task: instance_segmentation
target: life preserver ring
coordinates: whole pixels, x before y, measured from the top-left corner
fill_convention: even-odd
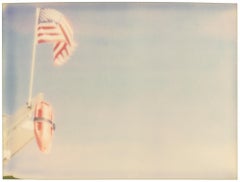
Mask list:
[[[40,102],[35,105],[34,118],[34,132],[36,141],[39,148],[41,152],[47,153],[50,151],[52,142],[53,133],[55,129],[55,124],[53,121],[53,114],[52,107],[47,102],[43,101]]]

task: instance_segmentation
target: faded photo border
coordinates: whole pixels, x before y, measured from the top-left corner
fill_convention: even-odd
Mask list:
[[[213,180],[225,179],[238,180],[239,168],[238,145],[239,147],[239,118],[237,118],[237,122],[232,122],[231,127],[224,120],[222,117],[230,118],[234,121],[239,113],[239,107],[235,108],[239,101],[238,95],[239,93],[239,88],[236,89],[232,87],[239,85],[239,66],[238,62],[239,22],[239,6],[238,1],[180,1],[179,3],[208,3],[213,4],[217,3],[236,4],[235,11],[233,14],[237,12],[237,20],[235,21],[237,29],[233,36],[226,36],[226,34],[232,33],[231,30],[226,27],[222,27],[221,31],[216,31],[222,25],[223,21],[232,26],[234,23],[223,20],[224,16],[220,17],[219,23],[216,18],[218,15],[217,10],[215,13],[216,16],[212,16],[210,21],[203,26],[200,23],[198,26],[203,28],[201,33],[205,33],[204,37],[211,36],[215,41],[202,40],[196,40],[190,29],[189,35],[183,34],[183,37],[192,37],[188,40],[184,40],[176,36],[172,36],[170,42],[170,43],[183,41],[185,44],[181,45],[159,45],[158,42],[160,38],[155,36],[156,31],[152,29],[161,30],[163,35],[168,35],[169,31],[166,27],[165,31],[156,25],[153,26],[154,23],[148,21],[163,21],[165,25],[171,26],[171,29],[178,32],[182,30],[181,23],[173,24],[167,23],[167,16],[172,16],[171,18],[179,21],[187,15],[183,13],[179,16],[174,13],[174,8],[170,10],[172,14],[164,13],[165,19],[160,19],[158,13],[146,13],[142,14],[136,11],[134,15],[129,14],[125,14],[126,17],[121,17],[120,13],[115,15],[121,26],[127,26],[132,31],[136,31],[134,35],[126,33],[122,28],[118,29],[119,25],[117,21],[115,22],[114,18],[109,18],[109,14],[103,12],[101,15],[105,16],[106,22],[102,19],[98,17],[98,13],[92,11],[93,15],[89,15],[87,11],[81,15],[86,15],[92,22],[99,23],[98,26],[87,22],[88,21],[81,17],[77,21],[85,23],[87,28],[81,27],[80,24],[74,23],[74,17],[76,16],[69,11],[61,7],[62,13],[67,12],[66,15],[71,21],[75,29],[81,28],[81,35],[78,35],[77,40],[83,40],[84,43],[88,42],[85,49],[82,43],[78,44],[78,50],[82,50],[81,55],[77,53],[71,58],[75,61],[70,61],[73,65],[66,64],[66,68],[62,68],[62,67],[55,69],[49,60],[46,61],[41,65],[37,62],[36,74],[33,92],[35,95],[45,87],[43,91],[49,101],[53,104],[54,112],[56,113],[57,127],[64,133],[71,137],[67,140],[65,135],[63,138],[57,129],[53,141],[53,154],[47,155],[48,160],[39,152],[35,143],[31,142],[21,154],[23,157],[15,158],[16,163],[12,163],[8,166],[8,170],[11,171],[18,168],[25,162],[25,166],[19,174],[26,174],[28,170],[34,174],[27,179],[34,179],[34,175],[38,179],[42,180],[46,179],[61,180],[66,180],[71,179],[76,180],[84,180],[88,179],[95,180],[97,179],[102,180],[107,179],[111,181],[115,179],[120,180],[127,180],[131,179],[142,180],[157,179],[155,180],[171,181],[188,179],[189,180],[196,180],[196,176],[205,176],[200,174],[194,175],[187,177],[181,176],[181,171],[186,175],[187,171],[180,167],[183,163],[183,160],[175,162],[179,160],[178,156],[184,156],[186,160],[186,165],[194,164],[193,160],[200,166],[193,166],[192,171],[194,173],[198,167],[200,171],[202,166],[209,167],[209,171],[211,171],[213,166],[207,166],[202,160],[205,156],[209,157],[214,156],[216,160],[228,153],[235,156],[231,158],[231,162],[222,160],[225,164],[229,164],[235,160],[235,167],[231,168],[235,171],[230,175],[225,177],[221,174],[220,169],[225,169],[223,166],[219,167],[219,171],[214,171],[220,174],[221,178],[217,179],[217,175],[205,174],[209,177],[197,178],[197,180]],[[15,77],[18,81],[15,80],[18,86],[10,86],[9,94],[15,94],[15,98],[11,98],[15,105],[6,105],[6,86],[3,87],[5,80],[4,80],[6,72],[6,61],[4,64],[4,53],[2,53],[2,62],[1,66],[2,74],[2,97],[2,117],[5,111],[12,113],[28,99],[26,98],[21,98],[28,95],[22,93],[26,91],[25,86],[19,86],[21,83],[28,87],[28,81],[29,73],[29,69],[30,65],[23,69],[25,73],[19,73],[20,69],[15,67],[11,72],[16,72]],[[226,142],[231,137],[237,139],[233,141],[237,150],[230,151],[228,147],[225,148],[222,154],[214,151],[208,152],[206,148],[197,148],[198,146],[197,142],[194,144],[194,140],[198,141],[198,142],[209,141],[209,147],[212,141],[216,141],[220,134],[226,134],[227,138],[221,135],[219,144]],[[195,97],[192,91],[195,91],[203,96],[208,97],[207,90],[200,86],[206,86],[209,90],[209,86],[214,92],[218,89],[226,88],[226,93],[221,92],[211,95],[214,96],[212,103],[209,101],[207,106],[203,110],[204,104],[197,106],[191,101],[191,97]],[[78,163],[82,162],[86,165],[80,165],[72,166],[73,173],[68,173],[66,179],[62,177],[59,179],[56,177],[57,173],[51,177],[46,177],[49,173],[53,171],[56,172],[54,165],[50,165],[54,160],[58,160],[57,165],[64,165],[71,166],[71,162],[75,161]],[[181,51],[192,48],[191,38],[198,41],[203,45],[191,50],[192,50],[191,55],[199,55],[204,57],[197,59],[198,65],[201,70],[197,70],[194,64],[188,62],[190,59],[189,55],[181,55]],[[161,65],[156,61],[158,58],[167,59],[172,59],[177,58],[177,56],[187,61],[182,64],[185,66],[189,65],[193,66],[193,72],[190,71],[186,73],[186,69],[175,66],[163,61]],[[44,59],[49,59],[51,56],[49,52],[50,46],[39,46],[36,60]],[[225,128],[215,128],[216,124],[205,125],[197,123],[204,119],[209,120],[208,115],[213,120],[217,119],[221,120],[221,126],[227,127],[229,134],[222,130]],[[81,121],[83,128],[79,129],[80,125],[79,123],[74,127],[66,123],[61,126],[62,121],[72,120],[79,112],[78,109],[81,109],[81,119],[86,121]],[[69,79],[73,79],[78,72],[76,69],[80,64],[74,63],[80,57],[79,62],[83,67],[80,71],[85,71],[85,75],[81,74],[77,76],[81,85],[80,87],[75,84],[67,83]],[[63,156],[66,154],[73,157],[77,156],[79,152],[86,159],[78,160],[71,159],[69,163],[66,159],[59,163],[59,156]],[[219,71],[215,66],[219,64],[215,62],[211,65],[206,62],[200,62],[205,58],[203,54],[205,53],[215,61],[218,59],[223,61],[219,67]],[[163,162],[169,170],[166,170],[162,178],[157,171],[151,169],[159,167],[158,162]],[[176,119],[168,110],[170,107],[175,116],[181,118],[186,118],[186,123],[189,124],[188,127],[174,122]],[[31,42],[31,38],[25,30],[29,31],[26,22],[23,27],[18,30],[23,32],[23,33],[26,38],[26,43]],[[147,54],[136,53],[146,51],[151,55],[152,60],[156,59],[155,61],[152,61],[150,66],[146,67],[147,63],[145,62],[148,56],[144,57]],[[156,52],[159,50],[152,48],[155,46],[161,46],[161,49],[165,51],[163,57],[157,57]],[[222,57],[216,55],[218,50],[224,50],[224,46],[222,42],[226,42],[230,46],[226,46],[227,53],[225,54],[221,52]],[[155,123],[158,117],[168,120],[170,122],[159,125]],[[171,148],[171,152],[170,152],[159,147],[155,151],[156,143],[160,141],[162,145],[169,149]],[[73,102],[68,101],[68,95],[59,92],[52,96],[54,92],[59,89],[62,89],[62,91],[70,94],[73,98],[69,99]],[[1,3],[21,3],[34,3],[30,1],[4,1]],[[211,70],[215,70],[214,74],[208,74],[203,77],[201,71],[206,71],[207,69]],[[95,178],[90,167],[95,164],[96,164],[94,160],[101,162],[95,168]],[[172,177],[170,167],[174,165],[179,171],[175,170],[176,177]],[[190,149],[180,149],[182,144],[186,144],[192,141]],[[34,170],[34,165],[31,164],[33,160],[42,164],[42,166]],[[209,45],[216,48],[214,54],[206,51]],[[146,29],[138,29],[142,23],[138,18],[144,19]],[[119,50],[111,49],[111,44],[121,49],[125,56],[120,55]],[[218,110],[216,108],[217,102],[226,104],[225,107]],[[2,27],[2,50],[8,47],[3,44],[4,36],[4,27]],[[73,105],[74,98],[78,97],[79,93],[83,95],[75,101],[82,103],[79,105]],[[40,1],[37,3],[59,3],[64,2],[64,1]],[[175,48],[178,47],[180,51],[177,51],[173,54],[168,53],[169,49]],[[74,168],[77,168],[84,171],[81,174],[86,177],[81,178],[80,176]],[[165,72],[160,75],[157,71],[160,66],[164,67]],[[196,114],[204,114],[196,121],[191,122],[189,121],[196,117]],[[164,86],[159,86],[150,82],[159,81],[166,86],[164,91]],[[86,2],[76,1],[71,1],[75,3],[89,3],[89,11],[91,11],[91,1]],[[135,69],[136,61],[132,61],[133,58],[141,61],[140,66]],[[200,157],[198,160],[190,156],[192,151]],[[191,91],[187,91],[184,87],[184,84],[189,85],[191,83]],[[118,164],[118,167],[113,167],[111,176],[109,174],[109,166],[113,166]],[[161,107],[164,112],[160,117],[157,107]],[[195,100],[193,101],[199,104],[206,98],[197,98],[200,100]],[[120,122],[125,120],[127,122],[122,124],[116,123],[110,123],[113,120]],[[236,59],[229,65],[226,60],[229,58]],[[166,158],[169,154],[172,158],[172,162],[167,166],[169,160]],[[64,103],[68,108],[71,104],[75,109],[60,107]],[[44,166],[48,165],[50,170],[49,172],[44,172]],[[221,37],[223,41],[217,45],[217,37]],[[236,41],[237,48],[231,48],[233,41]],[[45,69],[48,74],[44,76],[39,76]],[[69,77],[61,76],[62,73],[71,73]],[[94,151],[99,151],[101,156],[96,157],[94,153]],[[156,157],[161,150],[164,158]],[[198,127],[201,128],[193,132],[190,127]],[[76,137],[80,137],[77,144],[72,140]],[[43,179],[41,174],[37,175],[37,170],[40,170],[45,177]],[[131,39],[126,46],[123,42],[128,38]],[[60,87],[62,81],[67,85],[66,88]],[[95,62],[94,59],[97,59],[93,56],[98,56],[97,58],[103,62]],[[217,80],[209,78],[208,75],[216,76]],[[100,32],[101,36],[97,38],[96,29]],[[238,136],[236,137],[231,135],[231,128],[235,131],[232,132]],[[175,92],[171,92],[171,90],[166,90],[166,88],[179,90]],[[208,11],[202,13],[202,16],[208,16]],[[11,39],[17,38],[17,42],[23,39],[16,36]],[[221,82],[227,84],[227,88],[221,86]],[[111,63],[104,58],[116,60]],[[160,139],[162,137],[167,137],[171,138],[170,140]],[[175,109],[173,106],[174,99],[177,99],[179,103],[174,103]],[[164,1],[164,3],[177,3],[173,1]],[[151,36],[146,36],[146,33],[152,34],[151,40],[148,38]],[[147,43],[144,45],[136,45],[135,41],[138,43]],[[124,75],[120,76],[115,73],[124,72]],[[55,83],[57,85],[48,87],[48,81],[52,85]],[[59,110],[68,112],[65,116],[62,112],[58,112]],[[120,61],[123,58],[129,62],[125,63]],[[162,36],[161,38],[168,42],[167,37]],[[96,50],[90,57],[91,52],[89,49]],[[21,92],[21,93],[16,93],[10,88],[17,90]],[[161,97],[159,93],[161,89],[161,94],[166,96],[166,98]],[[175,81],[170,76],[178,76]],[[53,80],[56,76],[63,80]],[[87,158],[91,156],[95,156],[91,161]],[[118,169],[125,171],[119,175]],[[97,2],[95,3],[102,3],[113,2],[115,1]],[[201,78],[202,78],[208,81],[203,84]],[[154,1],[150,3],[160,3],[163,1]],[[94,122],[92,121],[100,121],[105,120],[104,123]],[[179,128],[186,133],[184,134],[178,131]],[[119,3],[131,3],[126,1],[116,2]],[[89,59],[91,62],[83,61],[85,58]],[[231,83],[228,82],[229,77],[233,79]],[[226,112],[226,114],[221,113],[215,114],[219,111]],[[176,154],[174,150],[179,150],[180,154]],[[213,21],[216,26],[209,26]],[[213,109],[213,114],[206,109]],[[77,90],[78,92],[69,92],[69,90]],[[207,134],[211,135],[209,140],[207,140]],[[224,74],[221,77],[221,71],[225,70]],[[161,126],[160,133],[156,128]],[[235,77],[230,74],[234,70]],[[197,17],[199,16],[191,17],[189,21]],[[24,52],[26,55],[27,49],[25,46]],[[31,55],[22,57],[28,59]],[[25,61],[25,64],[30,64],[30,61]],[[198,82],[195,82],[195,78],[199,78]],[[168,97],[172,97],[172,101],[169,101]],[[145,163],[145,167],[138,166]],[[33,167],[30,171],[28,168],[32,165]],[[137,2],[131,1],[132,3],[142,3],[138,1]],[[154,80],[156,77],[163,80]],[[227,16],[232,17],[231,12]],[[126,20],[131,16],[132,20]],[[119,38],[119,35],[123,36],[123,39]],[[166,72],[172,69],[172,73]],[[224,98],[220,102],[218,98]],[[192,139],[186,138],[192,135]],[[60,173],[64,173],[64,169],[62,169]],[[116,9],[117,13],[122,10]],[[198,49],[203,52],[197,53]],[[100,88],[98,93],[95,89]],[[55,8],[53,4],[49,7]],[[229,98],[231,101],[223,100]],[[132,118],[132,121],[128,120],[127,118]],[[109,159],[109,161],[105,161],[102,159]],[[189,26],[193,31],[194,27]],[[103,46],[98,50],[98,46]],[[144,80],[144,84],[139,83]],[[216,83],[216,87],[211,86]],[[81,88],[86,85],[86,89]],[[192,111],[192,116],[188,111]],[[211,128],[215,132],[211,133]],[[129,151],[124,150],[124,146]],[[143,175],[145,170],[147,171],[145,175]],[[63,100],[59,101],[60,96]],[[148,127],[153,125],[155,128]],[[158,17],[157,19],[153,19],[153,17]],[[17,64],[16,66],[21,66],[21,64]],[[182,142],[173,142],[177,140]],[[115,25],[112,29],[111,25]],[[38,51],[42,51],[43,55]],[[22,78],[18,76],[22,74]],[[192,80],[188,78],[192,76]],[[183,80],[187,78],[187,82]],[[107,115],[108,120],[105,121]],[[149,120],[148,124],[145,120]],[[96,134],[89,133],[91,131]],[[197,153],[201,151],[201,155]],[[142,162],[138,162],[140,158]],[[109,138],[110,135],[114,138]],[[137,171],[132,170],[137,168]],[[25,80],[19,82],[21,79]],[[75,116],[71,115],[73,112]],[[235,69],[232,67],[237,66]],[[171,85],[168,84],[172,81]],[[124,131],[123,134],[120,130]],[[232,108],[226,106],[228,106],[234,107]],[[119,118],[115,118],[116,115]],[[85,172],[84,169],[88,169]],[[43,5],[46,7],[47,4]],[[3,17],[3,12],[1,14]],[[76,153],[72,151],[73,149]],[[133,174],[128,174],[129,172]],[[11,64],[8,70],[9,71]],[[139,79],[140,76],[141,81]]]

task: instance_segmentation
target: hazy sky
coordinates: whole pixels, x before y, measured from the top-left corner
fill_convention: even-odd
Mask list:
[[[131,3],[51,3],[47,4],[8,4],[3,7],[3,113],[12,114],[21,106],[27,102],[36,7],[44,7],[53,8],[63,13],[71,22],[77,47],[69,61],[61,67],[54,66],[52,60],[52,44],[42,44],[37,46],[33,94],[43,92],[47,101],[51,103],[54,109],[57,128],[53,141],[52,153],[46,156],[39,151],[34,140],[13,158],[5,168],[17,177],[32,178],[57,179],[116,178],[198,178],[217,179],[236,178],[237,172],[237,90],[236,86],[237,78],[237,4]]]

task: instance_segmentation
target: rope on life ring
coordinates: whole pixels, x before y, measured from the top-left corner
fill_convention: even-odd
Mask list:
[[[44,121],[49,123],[49,125],[50,123],[54,131],[56,128],[55,122],[54,124],[53,121],[50,120],[43,117],[34,117],[34,122],[40,122]]]

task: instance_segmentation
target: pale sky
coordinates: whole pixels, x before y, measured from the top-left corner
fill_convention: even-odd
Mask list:
[[[51,103],[54,109],[56,123],[57,127],[53,141],[52,153],[46,156],[40,152],[34,140],[13,158],[6,167],[15,177],[50,179],[88,179],[111,178],[190,178],[213,179],[235,179],[237,175],[237,38],[237,4],[133,3],[50,3],[48,4],[7,4],[3,11],[3,113],[12,114],[21,106],[27,103],[36,7],[54,8],[64,14],[71,22],[77,47],[69,61],[61,67],[54,66],[52,60],[52,45],[48,44],[37,45],[33,95],[43,92],[47,101]]]

